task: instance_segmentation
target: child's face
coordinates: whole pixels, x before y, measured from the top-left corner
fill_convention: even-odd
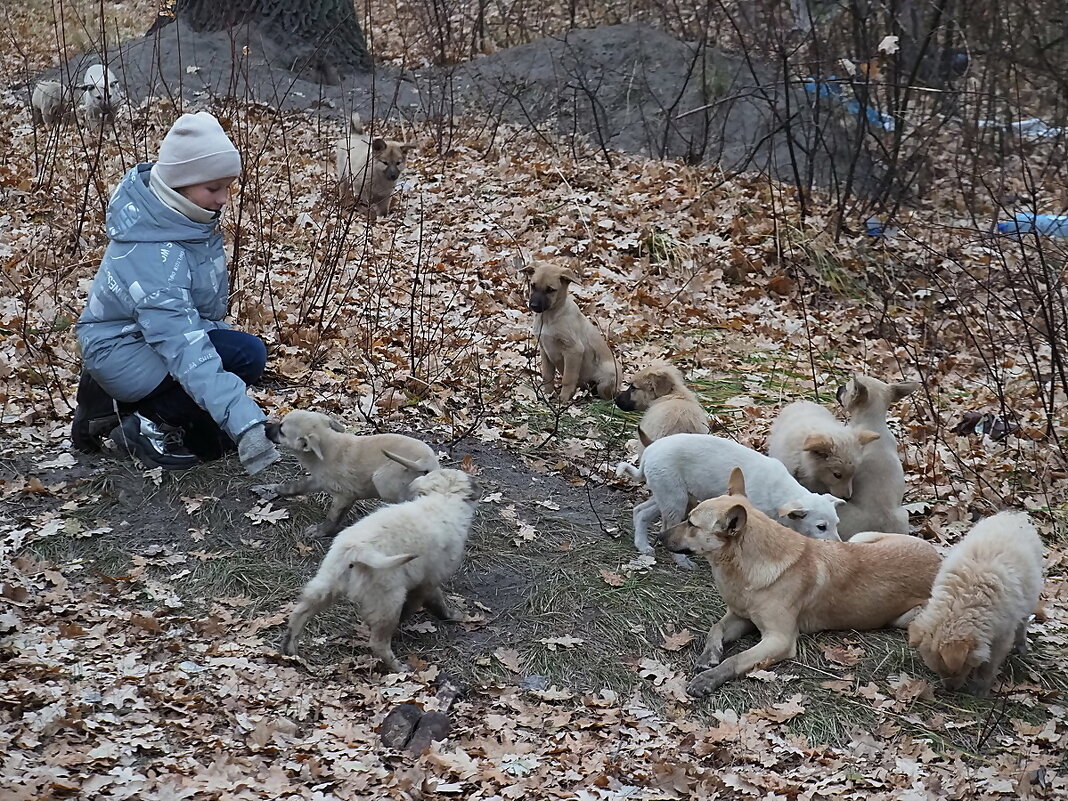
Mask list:
[[[230,188],[236,179],[231,177],[190,185],[174,190],[201,208],[211,211],[220,211],[228,201]]]

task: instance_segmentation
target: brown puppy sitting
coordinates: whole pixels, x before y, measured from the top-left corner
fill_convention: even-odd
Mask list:
[[[261,488],[264,497],[285,497],[325,491],[332,496],[332,504],[325,521],[308,532],[314,536],[332,536],[342,528],[342,519],[356,500],[380,499],[392,503],[408,500],[411,496],[410,485],[414,479],[440,468],[436,454],[428,445],[414,438],[398,434],[358,436],[346,432],[344,426],[329,416],[318,412],[296,410],[288,413],[280,423],[270,423],[265,427],[268,439],[294,453],[309,475],[303,478]]]
[[[617,392],[619,379],[616,362],[606,341],[596,326],[584,316],[568,292],[569,285],[579,280],[570,269],[554,264],[540,263],[525,267],[523,271],[530,279],[529,309],[535,313],[534,332],[540,347],[540,369],[543,389],[548,396],[554,395],[557,372],[561,374],[560,402],[570,403],[579,385],[589,388],[603,399],[611,400]]]
[[[728,610],[712,628],[697,666],[701,672],[687,686],[692,695],[706,695],[734,678],[795,656],[798,633],[828,630],[870,630],[889,626],[906,627],[927,600],[941,560],[935,548],[925,541],[905,535],[867,532],[845,542],[810,539],[777,523],[752,506],[746,498],[743,474],[736,467],[731,474],[729,494],[697,504],[684,522],[667,531],[663,540],[672,552],[706,557]],[[756,645],[721,662],[724,646],[756,628],[762,637]]]
[[[620,392],[615,399],[616,406],[625,411],[645,411],[638,428],[640,441],[637,453],[642,453],[646,443],[677,433],[710,433],[709,418],[692,391],[686,386],[680,371],[668,362],[656,361],[646,368],[635,373],[628,388]]]
[[[356,202],[367,208],[372,220],[389,213],[392,194],[410,151],[416,148],[416,144],[384,139],[380,137],[372,138],[368,135],[358,114],[352,113],[348,133],[336,143],[337,177],[341,188],[343,205],[347,206]]]

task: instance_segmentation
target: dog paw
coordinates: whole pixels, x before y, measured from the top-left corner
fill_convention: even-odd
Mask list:
[[[730,677],[717,669],[709,669],[700,673],[691,680],[687,687],[687,691],[691,696],[698,697],[704,696],[713,692],[729,680]]]
[[[694,570],[696,567],[696,563],[684,554],[673,553],[672,557],[677,566],[686,570]]]
[[[330,526],[325,524],[315,524],[306,528],[304,532],[304,536],[309,539],[326,539],[331,537],[334,532]]]
[[[635,543],[636,550],[643,555],[650,556],[655,556],[655,548],[652,544],[646,543]]]
[[[269,501],[274,500],[280,497],[278,493],[278,484],[261,484],[250,486],[250,491],[265,501]]]
[[[719,665],[722,660],[721,655],[717,654],[702,654],[699,658],[694,668],[699,672],[707,671]]]

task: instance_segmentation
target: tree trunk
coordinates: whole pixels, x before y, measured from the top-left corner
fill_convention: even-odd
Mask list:
[[[335,84],[347,73],[371,71],[372,63],[354,8],[353,0],[176,0],[174,14],[196,31],[216,31],[242,25],[253,25],[287,54],[288,67],[296,73],[312,68],[321,82]]]

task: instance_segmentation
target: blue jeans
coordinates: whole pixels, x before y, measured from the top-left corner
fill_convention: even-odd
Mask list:
[[[135,410],[152,419],[185,430],[184,442],[187,448],[203,461],[211,461],[236,448],[236,444],[218,425],[185,391],[173,376],[168,376],[147,397],[133,404]],[[248,385],[257,383],[266,367],[267,351],[265,344],[258,337],[241,331],[226,329],[217,329],[209,332],[209,337],[219,355],[225,370],[238,376]]]

